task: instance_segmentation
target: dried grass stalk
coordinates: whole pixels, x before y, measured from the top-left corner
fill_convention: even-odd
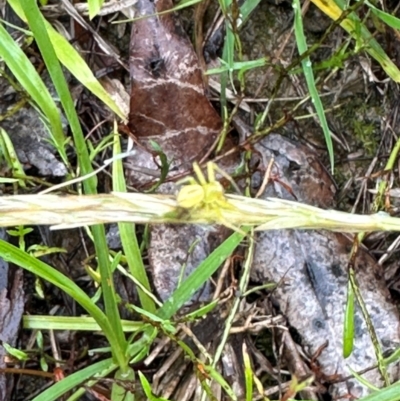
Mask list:
[[[238,227],[243,226],[252,226],[259,230],[282,229],[322,229],[345,232],[374,231],[400,231],[400,219],[381,212],[373,215],[358,215],[332,210],[326,210],[292,201],[270,198],[263,200],[234,195],[226,195],[226,205],[216,208],[195,207],[187,210],[179,207],[175,196],[131,193],[111,193],[113,194],[90,196],[28,195],[5,196],[0,198],[0,227],[20,225],[49,225],[54,229],[115,222],[150,223],[220,224]]]

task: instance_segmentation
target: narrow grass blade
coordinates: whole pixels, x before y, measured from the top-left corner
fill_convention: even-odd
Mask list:
[[[355,275],[353,269],[350,269],[349,274],[349,279],[352,286],[355,298],[362,312],[374,350],[377,359],[378,369],[386,386],[390,385],[390,380],[386,365],[384,360],[382,348],[380,343],[374,326],[367,308],[363,298],[360,290],[357,284]]]
[[[80,82],[124,121],[127,117],[110,96],[95,77],[93,73],[85,62],[75,48],[46,21],[45,20],[45,25],[52,44],[59,60],[72,74]],[[27,22],[27,20],[21,5],[21,0],[8,0],[8,2],[16,13],[23,21]],[[0,40],[0,47],[2,43],[2,40]]]
[[[400,19],[377,8],[372,4],[368,1],[364,1],[366,5],[370,8],[372,12],[386,24],[391,27],[395,29],[400,30]]]
[[[23,328],[33,330],[35,329],[40,330],[65,330],[88,331],[94,332],[101,331],[101,328],[93,317],[83,316],[63,316],[41,315],[23,315]],[[137,332],[143,328],[143,322],[135,321],[122,320],[123,329],[125,333]]]
[[[121,351],[116,341],[114,329],[108,320],[106,316],[92,301],[73,281],[50,266],[24,252],[18,248],[0,239],[0,251],[1,257],[5,260],[15,264],[53,284],[69,295],[74,299],[92,316],[103,331],[110,343],[117,350]]]
[[[110,96],[97,79],[85,61],[72,45],[48,23],[46,23],[50,39],[53,45],[59,60],[71,73],[77,80],[96,96],[120,118],[125,121],[127,117],[121,109]]]
[[[26,178],[25,172],[20,162],[16,153],[12,142],[8,134],[4,129],[0,128],[0,151],[6,160],[7,165],[11,168],[13,177],[15,175]],[[21,188],[26,188],[25,179],[18,179],[18,186]]]
[[[122,244],[130,272],[146,289],[150,291],[150,284],[146,272],[136,235],[135,226],[131,223],[119,223],[118,225]],[[112,171],[113,179],[113,190],[120,192],[127,192],[125,178],[123,172],[122,160],[117,158],[114,162]],[[152,313],[155,313],[156,309],[153,301],[145,292],[138,288],[138,292],[142,308]],[[118,134],[115,131],[114,138],[114,147],[113,154],[115,156],[121,153],[121,148]]]
[[[138,373],[142,388],[146,396],[149,401],[169,401],[169,400],[162,397],[158,397],[153,394],[152,391],[151,386],[145,375],[141,372],[139,371]]]
[[[245,397],[246,401],[252,401],[253,399],[253,375],[254,375],[251,364],[250,357],[248,353],[247,347],[245,341],[243,344],[242,351],[244,368],[245,384],[245,392],[246,396]]]
[[[0,25],[0,55],[14,75],[18,81],[32,98],[32,99],[39,107],[49,121],[52,137],[63,161],[67,165],[67,158],[64,146],[65,137],[63,132],[59,110],[42,80],[30,61],[5,29],[3,25]]]
[[[349,368],[349,369],[352,375],[356,378],[358,382],[362,384],[369,389],[374,392],[379,392],[379,388],[373,385],[364,377],[360,374],[359,374],[354,370],[350,367]]]
[[[104,2],[104,0],[88,0],[89,18],[92,19],[98,14]]]
[[[394,384],[387,387],[377,392],[371,394],[363,398],[359,401],[399,401],[400,399],[400,381],[399,381]]]
[[[354,327],[354,295],[353,288],[351,284],[350,279],[348,282],[347,299],[345,313],[344,317],[343,338],[343,354],[344,358],[348,358],[351,354],[353,349],[354,333],[355,328]]]
[[[181,285],[171,296],[158,311],[157,315],[164,319],[170,319],[190,298],[211,276],[232,253],[244,238],[242,234],[234,233],[210,254],[186,280]],[[243,228],[244,232],[249,229]]]
[[[59,95],[73,134],[80,168],[84,174],[92,172],[92,167],[77,113],[55,52],[47,32],[46,25],[42,15],[39,10],[35,0],[24,0],[21,5],[42,55],[54,84]],[[112,350],[120,365],[120,369],[127,369],[127,359],[125,353],[127,343],[122,329],[109,259],[107,243],[105,237],[104,227],[96,224],[92,229],[101,277],[101,281],[104,301],[107,317],[110,321],[113,328],[114,338],[113,345],[118,344],[117,348],[112,347]],[[83,182],[86,193],[96,193],[97,189],[97,180],[94,175]]]
[[[326,118],[324,109],[315,83],[311,60],[308,56],[302,60],[302,65],[308,88],[312,101],[317,113],[324,135],[329,155],[332,174],[334,170],[334,153],[331,135]],[[296,41],[299,53],[301,55],[307,51],[308,49],[304,34],[301,10],[300,0],[294,0],[293,5],[295,15],[294,26]]]
[[[108,359],[95,363],[68,376],[42,392],[31,401],[55,401],[60,400],[63,395],[69,391],[70,391],[92,378],[96,376],[100,377],[104,377],[118,367],[112,363],[112,359]],[[85,384],[90,386],[90,383]],[[95,384],[95,381],[91,382]]]
[[[387,365],[397,362],[400,360],[400,348],[397,348],[393,353],[384,359],[384,363]]]
[[[347,31],[356,41],[361,41],[367,52],[379,63],[390,78],[396,82],[400,82],[400,72],[396,65],[391,60],[379,44],[373,37],[371,34],[355,13],[352,13],[340,23],[341,27]],[[335,20],[339,19],[347,4],[342,0],[311,0],[317,7],[332,19]]]
[[[261,1],[262,0],[246,0],[240,7],[241,17],[243,21],[241,25],[241,26],[246,22],[253,11],[254,11]]]

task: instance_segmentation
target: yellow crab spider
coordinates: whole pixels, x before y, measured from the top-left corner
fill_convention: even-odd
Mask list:
[[[180,181],[181,184],[186,182],[190,183],[181,188],[177,196],[177,201],[180,207],[187,209],[205,209],[209,211],[220,208],[233,208],[226,199],[222,185],[215,179],[215,171],[217,171],[231,182],[237,187],[230,176],[221,169],[213,162],[207,162],[207,180],[197,163],[193,164],[194,173],[197,179],[190,177]]]
[[[246,234],[241,230],[228,222],[224,219],[220,209],[228,209],[232,210],[236,208],[226,199],[224,190],[221,184],[216,180],[215,171],[217,171],[231,182],[238,190],[237,186],[229,175],[218,167],[215,163],[207,162],[207,180],[197,163],[193,164],[194,173],[197,179],[190,177],[179,182],[181,183],[188,182],[188,185],[183,186],[180,190],[177,196],[177,201],[179,206],[185,209],[201,212],[205,219],[212,221],[218,221],[229,228],[242,234]]]

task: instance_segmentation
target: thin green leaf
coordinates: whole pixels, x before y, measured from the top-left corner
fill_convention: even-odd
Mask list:
[[[347,31],[356,41],[357,43],[361,44],[366,51],[379,63],[389,77],[396,82],[400,82],[400,72],[396,65],[392,61],[380,45],[374,38],[366,27],[361,21],[359,17],[353,12],[345,19],[340,23],[341,27]],[[347,1],[341,0],[313,0],[311,1],[327,15],[334,20],[339,19],[342,13],[347,7]]]
[[[42,55],[47,68],[59,95],[73,134],[80,167],[84,175],[93,171],[80,124],[72,98],[53,47],[48,35],[45,21],[39,10],[35,0],[24,0],[21,5]],[[97,256],[101,275],[101,280],[104,302],[107,316],[111,323],[113,330],[114,338],[112,350],[115,357],[119,362],[121,369],[127,369],[127,365],[128,361],[125,354],[125,350],[127,345],[122,329],[111,270],[108,255],[108,249],[103,226],[97,225],[92,228]],[[96,193],[97,189],[97,180],[94,175],[84,181],[84,188],[87,193]]]
[[[164,319],[168,319],[172,317],[211,276],[232,253],[243,239],[243,235],[239,233],[234,233],[211,253],[198,267],[181,285],[171,296],[158,311],[157,315]],[[242,228],[243,231],[247,232],[248,228]]]
[[[400,19],[377,8],[372,4],[368,1],[365,1],[365,4],[370,8],[372,12],[386,24],[391,27],[395,29],[400,30]]]
[[[135,225],[131,223],[118,223],[119,230],[121,238],[122,245],[126,258],[130,272],[141,285],[150,292],[150,285],[143,262],[142,257],[136,235]],[[119,192],[127,192],[126,185],[123,169],[122,160],[118,158],[114,161],[112,175],[113,173],[113,190]],[[155,314],[156,308],[152,299],[139,287],[138,292],[141,304],[144,309]],[[121,153],[121,147],[118,134],[115,133],[113,154],[117,155]]]
[[[231,66],[223,60],[220,60],[222,65],[217,68],[210,69],[205,73],[208,75],[219,74],[223,72],[234,71],[240,70],[242,72],[259,67],[265,66],[270,58],[264,57],[259,59],[247,61],[237,62],[233,62]]]
[[[312,101],[316,110],[324,135],[330,159],[331,168],[332,174],[334,170],[334,153],[332,141],[323,106],[317,89],[315,84],[314,75],[310,58],[307,57],[301,61],[308,88]],[[300,0],[294,0],[293,5],[295,16],[294,26],[297,45],[300,55],[307,51],[307,46],[304,34],[301,11]]]
[[[193,6],[201,2],[203,0],[181,0],[173,7],[169,10],[168,11],[168,12],[177,11],[188,7]]]
[[[169,162],[166,155],[163,151],[159,144],[152,140],[150,140],[150,144],[153,149],[156,153],[160,161],[161,165],[160,177],[154,185],[148,190],[145,192],[151,193],[155,192],[158,187],[164,182],[168,175],[171,163],[172,162]]]
[[[7,343],[6,343],[3,341],[2,345],[7,353],[20,361],[26,361],[30,359],[30,358],[27,353],[24,352],[18,349],[13,347]]]
[[[347,298],[345,313],[344,317],[343,338],[343,355],[345,359],[350,356],[352,352],[353,348],[354,334],[354,305],[355,299],[353,289],[349,279],[348,283]]]
[[[15,42],[2,25],[0,25],[0,55],[21,85],[27,92],[39,107],[48,120],[50,125],[52,137],[64,163],[67,164],[67,156],[64,147],[65,138],[61,123],[60,112],[44,83],[30,61]]]
[[[128,306],[137,313],[143,316],[154,324],[160,325],[160,326],[165,333],[172,334],[176,333],[176,329],[172,323],[167,319],[164,319],[145,310],[132,304]]]
[[[88,0],[89,16],[90,19],[93,19],[99,12],[104,2],[104,0]]]
[[[248,19],[251,14],[255,9],[261,1],[262,0],[246,0],[240,7],[240,9],[241,17],[243,21],[241,25],[242,26]]]
[[[215,300],[197,309],[196,310],[185,315],[184,321],[186,322],[195,320],[200,318],[208,314],[209,313],[218,305],[219,301],[218,299]]]
[[[169,9],[158,12],[154,14],[150,14],[137,17],[132,19],[127,19],[119,20],[115,23],[124,23],[133,22],[144,19],[149,18],[156,16],[159,16],[178,11],[195,5],[199,3],[204,0],[184,0],[179,2],[174,6]]]
[[[5,184],[15,183],[18,182],[18,179],[7,178],[1,177],[0,178],[0,183]]]
[[[52,43],[58,58],[63,65],[67,68],[76,79],[80,82],[91,92],[96,96],[115,113],[117,114],[119,118],[126,120],[127,117],[106,91],[96,78],[87,64],[71,44],[49,24],[45,23]]]
[[[31,401],[55,401],[60,400],[62,396],[93,377],[104,377],[117,368],[111,359],[106,359],[104,360],[88,366],[88,367],[71,374],[42,392]],[[96,380],[92,380],[92,384],[89,383],[85,384],[89,386],[94,384]],[[81,392],[85,392],[84,388]]]
[[[23,315],[23,329],[52,330],[65,330],[88,331],[96,332],[97,331],[101,331],[101,328],[93,317],[83,316],[62,316],[40,315],[37,316],[33,315]],[[143,327],[143,322],[122,320],[123,330],[127,333],[140,331]]]
[[[226,393],[228,395],[229,399],[229,400],[236,401],[238,398],[229,384],[224,378],[214,367],[207,365],[203,365],[204,369],[211,378],[217,382]]]
[[[140,371],[138,372],[140,381],[143,389],[146,396],[149,401],[169,401],[169,400],[164,398],[155,396],[152,392],[150,383],[148,381],[146,377]]]
[[[123,120],[125,120],[126,116],[95,77],[93,73],[90,69],[87,64],[73,46],[46,21],[44,22],[55,51],[60,62],[70,71],[73,76]],[[21,6],[20,0],[8,0],[8,2],[19,17],[21,19],[25,22],[28,22]],[[0,46],[2,44],[0,39]]]
[[[367,327],[368,333],[372,342],[376,358],[377,358],[378,369],[386,386],[390,385],[390,380],[386,365],[384,360],[382,347],[377,335],[374,325],[372,321],[368,310],[356,281],[355,273],[353,268],[349,268],[349,280],[352,286],[355,298],[362,312],[363,317]]]
[[[362,384],[368,388],[373,391],[379,391],[379,388],[371,384],[366,378],[359,374],[354,370],[349,367],[349,369],[352,375]]]
[[[131,358],[130,363],[133,364],[140,362],[148,355],[150,348],[153,344],[158,334],[158,329],[157,329],[149,325],[148,326],[142,336],[137,341],[136,337],[132,344],[129,345],[128,350],[128,354]]]
[[[85,292],[77,286],[74,282],[64,275],[45,263],[33,257],[14,246],[0,239],[0,253],[3,259],[7,261],[15,264],[29,271],[47,281],[53,284],[69,295],[85,309],[95,320],[101,328],[111,344],[117,347],[114,330],[104,313],[97,306],[93,304],[91,300]]]
[[[226,34],[224,43],[223,56],[223,60],[227,67],[227,74],[229,78],[233,91],[235,87],[234,84],[233,73],[235,46],[235,36],[233,32],[230,28],[230,24],[227,20],[225,23],[226,27]]]
[[[21,164],[15,151],[14,147],[8,134],[4,129],[0,128],[0,149],[6,160],[7,164],[12,170],[12,175],[17,175],[21,177],[26,177],[25,172]],[[18,179],[19,187],[26,188],[25,181],[24,179]]]
[[[243,342],[242,353],[243,357],[244,369],[245,383],[246,401],[252,401],[253,399],[253,372],[251,364],[250,357],[248,353],[247,347],[245,342]]]
[[[391,355],[384,359],[384,363],[387,365],[394,363],[400,360],[400,348],[399,348],[395,350]]]

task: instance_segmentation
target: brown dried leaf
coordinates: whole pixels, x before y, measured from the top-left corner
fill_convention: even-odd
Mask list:
[[[146,146],[150,138],[156,140],[170,159],[177,160],[177,164],[199,160],[209,150],[222,126],[221,120],[205,95],[202,74],[197,57],[190,42],[174,13],[162,14],[141,19],[133,23],[130,48],[131,93],[129,126],[140,142]],[[137,7],[141,16],[148,16],[170,9],[173,5],[170,0],[138,0]]]

